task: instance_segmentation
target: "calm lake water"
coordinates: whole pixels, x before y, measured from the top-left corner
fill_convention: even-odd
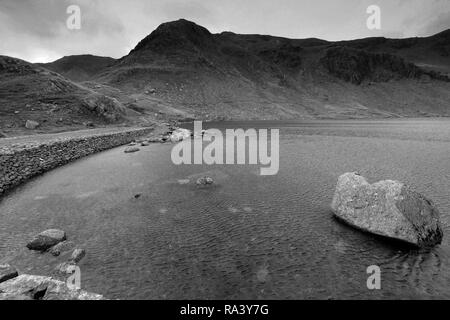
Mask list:
[[[375,298],[379,299],[450,298],[450,220],[450,120],[421,120],[349,121],[210,123],[208,127],[231,128],[248,127],[265,128],[269,127],[280,128],[280,170],[276,176],[259,176],[259,165],[173,165],[170,156],[173,144],[154,144],[132,154],[125,154],[122,147],[88,157],[47,173],[20,187],[0,202],[0,263],[11,263],[23,273],[51,275],[55,266],[67,257],[55,257],[26,250],[25,243],[37,233],[49,228],[61,228],[67,232],[68,238],[88,252],[80,264],[83,289],[103,294],[108,298],[141,299],[335,299]],[[335,220],[329,208],[338,176],[346,171],[358,171],[372,182],[383,179],[398,179],[411,185],[435,201],[440,210],[444,231],[443,243],[435,248],[418,250],[398,245],[352,229]],[[368,290],[366,267],[377,264],[381,269],[381,290]],[[200,188],[195,185],[195,178],[209,174],[216,182],[211,188]]]

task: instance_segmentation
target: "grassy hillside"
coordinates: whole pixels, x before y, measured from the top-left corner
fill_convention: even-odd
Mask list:
[[[99,93],[79,84],[75,83],[56,73],[21,60],[0,55],[0,130],[4,136],[32,133],[63,131],[100,125],[119,124],[127,121],[127,117],[133,116],[120,102],[115,99]],[[27,120],[37,121],[40,125],[34,130],[29,130],[24,127]]]

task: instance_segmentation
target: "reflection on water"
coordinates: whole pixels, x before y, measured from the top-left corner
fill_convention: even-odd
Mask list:
[[[204,165],[174,166],[170,160],[171,145],[151,145],[134,154],[126,154],[119,148],[94,155],[48,173],[19,188],[0,203],[0,263],[8,262],[24,273],[50,274],[58,262],[65,258],[31,252],[25,248],[26,241],[36,233],[51,227],[63,228],[71,240],[87,250],[87,257],[80,263],[83,288],[113,298],[175,299],[188,298],[334,299],[355,298],[450,298],[450,249],[448,240],[450,199],[450,120],[402,120],[398,121],[331,121],[269,123],[265,122],[209,124],[209,127],[280,127],[280,170],[276,176],[259,176],[259,166],[239,165],[208,166]],[[445,236],[442,245],[432,249],[412,250],[357,231],[339,223],[333,218],[329,208],[337,177],[344,172],[356,170],[372,181],[389,178],[404,181],[433,199],[441,210]],[[378,264],[381,268],[381,290],[369,291],[366,286],[366,267]],[[195,185],[195,178],[209,174],[216,182],[211,188],[200,188]]]

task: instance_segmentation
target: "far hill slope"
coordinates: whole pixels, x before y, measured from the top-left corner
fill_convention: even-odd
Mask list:
[[[277,119],[424,116],[450,115],[450,84],[447,72],[450,68],[449,44],[448,31],[428,38],[400,39],[369,38],[351,41],[331,42],[318,39],[291,39],[260,35],[241,35],[228,32],[213,34],[204,28],[185,19],[162,24],[141,42],[126,56],[118,60],[93,79],[98,82],[114,87],[133,97],[137,107],[163,113],[178,110],[183,114],[206,119]]]
[[[38,64],[50,70],[58,73],[73,81],[83,81],[91,79],[95,75],[102,71],[107,67],[111,65],[115,62],[115,59],[108,57],[102,57],[90,55],[75,55],[71,56],[67,56],[50,63],[46,63]]]
[[[0,56],[0,131],[7,135],[14,135],[27,133],[63,131],[84,127],[88,125],[96,125],[117,124],[125,121],[127,116],[132,112],[115,99],[99,93],[73,82],[54,72],[18,59],[4,56]],[[25,124],[27,120],[37,121],[40,125],[36,130],[26,131]]]

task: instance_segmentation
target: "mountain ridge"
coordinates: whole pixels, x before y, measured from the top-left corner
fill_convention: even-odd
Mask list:
[[[81,91],[97,97],[94,101],[112,101],[118,118],[125,122],[144,123],[159,121],[190,119],[214,120],[293,119],[338,119],[357,118],[450,116],[450,29],[429,37],[398,39],[378,37],[340,41],[328,41],[315,38],[295,39],[256,34],[248,35],[229,32],[213,33],[191,21],[182,19],[162,24],[142,40],[126,55],[118,59],[88,55],[68,56],[47,64],[36,64],[37,67],[46,69],[65,79],[62,83],[74,84]],[[22,80],[37,84],[37,74],[33,80],[15,75]],[[12,93],[3,103],[15,105]],[[80,99],[74,98],[82,105],[89,99]],[[93,122],[100,125],[103,121],[100,117]],[[0,93],[5,85],[0,83]],[[26,90],[32,90],[24,83]],[[43,77],[43,83],[49,80]]]

